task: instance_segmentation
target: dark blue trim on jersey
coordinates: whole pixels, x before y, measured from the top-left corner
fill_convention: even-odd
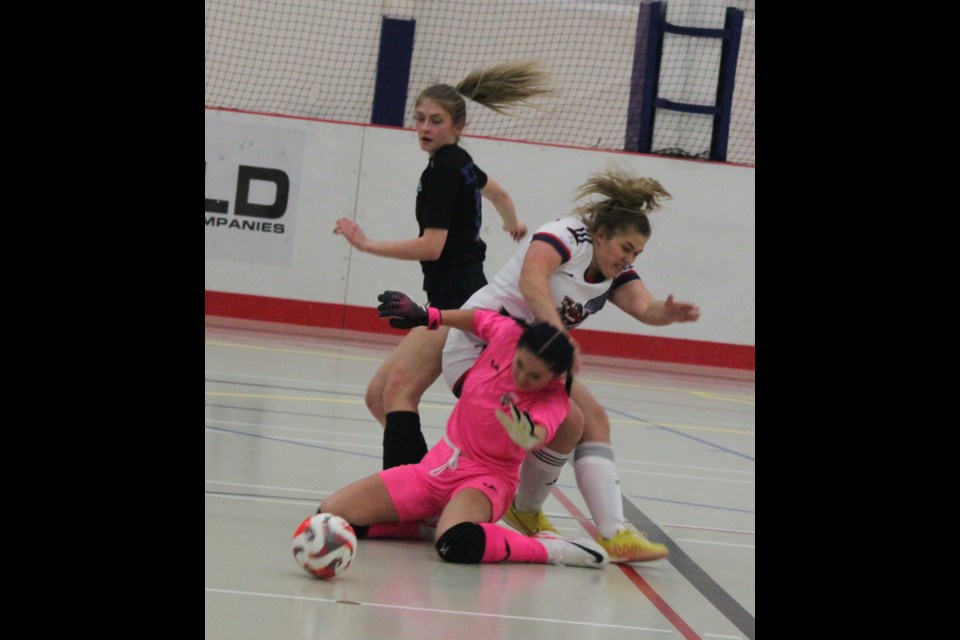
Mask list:
[[[634,280],[640,280],[639,275],[631,268],[629,268],[620,274],[614,281],[611,286],[609,291],[611,292],[620,286]]]
[[[557,237],[551,234],[541,232],[534,235],[531,241],[541,240],[547,243],[554,247],[561,256],[561,264],[565,263],[571,259],[571,255],[569,250],[565,243]]]
[[[612,287],[602,294],[590,300],[582,306],[585,312],[583,319],[584,320],[591,315],[598,313],[604,306],[612,291]]]
[[[372,124],[403,127],[414,40],[415,20],[405,20],[383,17],[382,21],[371,122]]]

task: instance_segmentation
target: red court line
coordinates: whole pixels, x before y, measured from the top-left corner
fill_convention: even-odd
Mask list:
[[[688,625],[638,573],[631,565],[619,563],[615,565],[638,588],[676,628],[687,640],[702,640],[700,636]],[[595,538],[599,533],[593,524],[563,493],[560,489],[554,486],[552,493],[571,514],[576,517],[590,536]]]

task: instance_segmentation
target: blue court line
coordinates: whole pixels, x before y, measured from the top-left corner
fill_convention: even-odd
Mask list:
[[[309,443],[270,436],[258,434],[253,434],[215,426],[205,425],[206,429],[237,435],[290,444],[334,452],[382,460],[382,455],[367,454],[344,450],[326,446],[316,445]]]
[[[670,552],[667,559],[675,568],[682,575],[719,611],[744,633],[751,640],[755,639],[755,618],[725,591],[678,546],[673,542],[671,538],[631,502],[625,496],[621,496],[626,519],[641,530],[655,533],[655,539],[664,540]],[[253,434],[204,424],[206,429],[265,440],[376,459],[381,460],[381,456],[359,453],[330,447],[257,434]]]
[[[626,497],[683,506],[734,512],[755,515],[755,511],[743,509],[696,503],[658,498],[647,496],[631,495]],[[557,482],[556,486],[579,492],[579,487],[575,485],[561,484]]]
[[[677,545],[672,540],[668,535],[625,496],[621,495],[626,520],[634,524],[639,529],[653,534],[654,539],[663,540],[670,551],[666,558],[689,583],[722,614],[751,640],[755,639],[755,618]],[[708,441],[634,416],[618,410],[606,407],[607,412],[632,419],[723,451],[755,462],[755,458]]]
[[[327,451],[381,460],[382,456],[345,450],[327,446],[308,443],[300,441],[259,434],[253,434],[237,430],[209,425],[205,425],[206,429],[242,436],[312,448]],[[754,514],[754,511],[718,506],[663,499],[646,496],[628,496],[632,498],[655,501],[686,506]],[[580,491],[576,485],[569,485],[557,484],[558,487]]]
[[[220,408],[241,411],[249,411],[257,413],[305,417],[320,419],[330,419],[356,422],[371,423],[375,426],[379,426],[371,417],[358,418],[354,418],[338,415],[334,415],[311,413],[288,411],[258,407],[253,408],[241,406],[207,403],[204,407],[213,408]],[[421,425],[421,429],[445,429],[446,425],[434,425],[423,423]]]
[[[658,428],[714,448],[715,449],[727,453],[755,462],[755,458],[740,452],[722,446],[699,437],[684,433],[676,429],[664,426],[609,407],[603,407],[607,412],[614,414],[647,424],[648,426]]]
[[[708,601],[722,614],[751,640],[755,639],[755,618],[677,545],[672,540],[665,532],[625,497],[622,497],[624,512],[627,521],[633,523],[639,530],[654,534],[652,539],[664,541],[670,552],[666,558],[683,577]]]

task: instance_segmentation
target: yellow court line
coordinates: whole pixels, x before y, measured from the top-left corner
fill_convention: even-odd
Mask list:
[[[295,401],[303,401],[348,404],[365,404],[360,399],[273,395],[269,394],[253,394],[232,392],[216,392],[206,391],[205,395],[211,397],[222,397]],[[691,425],[668,423],[659,423],[653,424],[637,420],[625,419],[611,419],[611,423],[648,427],[653,426],[661,426],[684,431],[702,431],[726,433],[737,435],[755,436],[755,432],[715,427],[703,427]],[[418,405],[422,408],[442,410],[450,410],[451,405],[422,402]]]
[[[733,402],[739,402],[747,404],[755,404],[755,397],[746,395],[742,396],[684,389],[673,387],[658,386],[635,383],[614,382],[610,381],[585,378],[578,378],[586,383],[601,384],[612,386],[653,390],[677,393],[684,393],[697,396],[705,397],[710,399],[723,400]]]
[[[585,378],[579,378],[583,381],[595,384],[661,391],[676,393],[683,393],[714,400],[724,401],[751,405],[755,405],[755,398],[751,396],[739,396],[731,394],[719,393],[643,384],[618,382]],[[382,362],[383,358],[366,357],[326,352],[297,350],[272,347],[265,347],[205,340],[206,345],[230,348],[238,348],[322,357],[334,357],[355,360]]]
[[[742,435],[755,437],[755,431],[717,427],[706,427],[683,424],[679,424],[662,422],[652,423],[635,420],[611,419],[611,423],[641,426],[648,427],[667,427],[681,431],[700,431],[726,433],[736,435]]]
[[[310,351],[272,347],[267,347],[255,346],[233,343],[224,343],[213,341],[205,341],[205,345],[230,348],[239,348],[263,351],[269,351],[281,353],[291,353],[301,355],[331,357],[336,357],[346,359],[375,361],[380,362],[384,358],[379,358],[347,355],[343,354],[315,351]]]
[[[735,396],[730,394],[726,394],[713,392],[704,392],[690,391],[689,393],[711,399],[721,400],[751,405],[755,405],[755,397],[745,396]]]
[[[275,395],[267,394],[254,394],[234,392],[219,392],[205,391],[205,396],[258,399],[319,402],[349,404],[365,404],[364,400],[349,398],[345,399],[339,398]],[[425,402],[421,402],[418,406],[433,409],[450,409],[453,404],[437,404]]]

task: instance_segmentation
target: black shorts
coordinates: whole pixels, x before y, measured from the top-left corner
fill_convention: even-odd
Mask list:
[[[430,306],[440,309],[458,309],[478,290],[487,285],[487,280],[482,272],[477,274],[467,274],[458,279],[456,286],[440,288],[433,291],[427,291],[428,299]]]

